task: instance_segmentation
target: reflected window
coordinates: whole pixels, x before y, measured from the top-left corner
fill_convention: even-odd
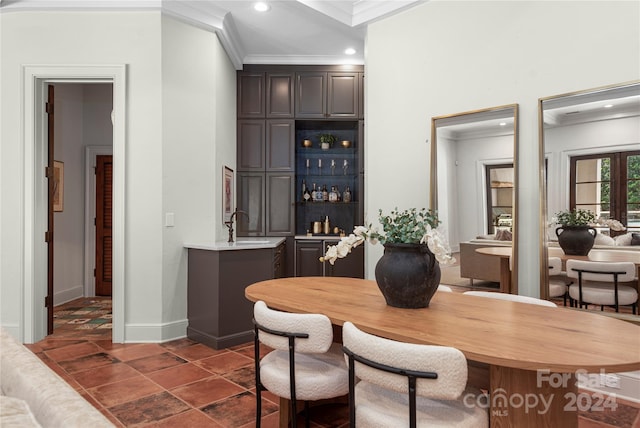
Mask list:
[[[514,168],[512,163],[508,164],[492,165],[486,165],[486,179],[487,187],[486,191],[487,205],[487,217],[488,225],[487,229],[489,234],[495,234],[499,230],[505,230],[512,231],[513,224],[514,180]]]
[[[586,209],[594,212],[597,217],[616,219],[626,226],[628,231],[640,231],[640,151],[619,152],[570,157],[570,177],[571,181],[570,194],[570,209]]]

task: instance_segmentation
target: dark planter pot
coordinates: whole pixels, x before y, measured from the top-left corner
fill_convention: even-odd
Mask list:
[[[385,243],[384,254],[378,262],[375,269],[376,282],[388,305],[401,308],[423,308],[427,307],[439,284],[441,275],[440,268],[434,254],[428,249],[427,245],[413,244],[401,244]]]
[[[588,226],[564,226],[564,225],[557,228],[555,232],[558,238],[558,243],[566,255],[574,255],[587,256],[594,244],[597,230]]]

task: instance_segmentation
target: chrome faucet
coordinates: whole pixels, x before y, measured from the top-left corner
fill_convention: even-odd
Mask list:
[[[234,217],[235,217],[237,221],[237,217],[238,213],[244,214],[246,217],[248,221],[249,219],[249,215],[244,211],[236,209],[231,215],[229,219],[229,220],[224,222],[225,226],[227,226],[229,230],[229,236],[228,240],[229,244],[234,242],[233,235],[234,230],[233,227]]]

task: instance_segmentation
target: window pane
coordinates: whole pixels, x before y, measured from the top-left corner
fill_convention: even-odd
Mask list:
[[[627,228],[640,228],[640,203],[636,203],[632,204],[627,204]]]
[[[627,156],[627,199],[628,203],[640,203],[640,155]]]
[[[596,183],[588,183],[576,184],[576,205],[589,204],[599,204],[604,203],[607,205],[606,209],[609,209],[608,204],[609,204],[610,186],[611,186],[609,182],[603,183],[594,182]]]
[[[609,164],[610,166],[609,158],[598,158],[596,159],[590,159],[578,160],[576,163],[576,182],[578,183],[602,181],[609,181]],[[603,163],[606,166],[603,168]]]

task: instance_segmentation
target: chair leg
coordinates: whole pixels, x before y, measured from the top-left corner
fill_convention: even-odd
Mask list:
[[[262,387],[260,379],[260,357],[258,331],[257,326],[254,329],[254,368],[255,372],[256,392],[256,428],[261,428],[261,393]]]
[[[310,421],[309,406],[309,402],[307,401],[306,400],[304,404],[305,420],[305,427],[308,428],[310,427]]]

